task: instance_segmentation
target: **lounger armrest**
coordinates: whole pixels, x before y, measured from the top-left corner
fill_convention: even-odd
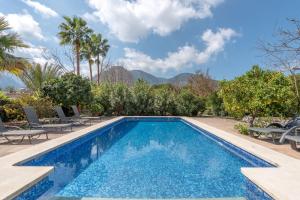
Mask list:
[[[284,143],[285,139],[285,137],[291,133],[292,132],[299,128],[300,128],[299,126],[295,126],[289,129],[284,133],[282,135],[279,141],[280,143]]]
[[[275,123],[271,123],[266,126],[268,128],[269,127],[273,127],[271,126],[281,128],[285,127],[281,124],[277,122],[273,122]]]
[[[56,117],[51,117],[53,118],[44,118],[40,120],[42,124],[47,124],[56,123],[60,121],[60,119]]]
[[[4,127],[8,129],[14,129],[21,130],[23,129],[17,126],[5,125]]]
[[[29,123],[29,127],[31,128],[39,126],[41,126],[41,124],[35,123]]]

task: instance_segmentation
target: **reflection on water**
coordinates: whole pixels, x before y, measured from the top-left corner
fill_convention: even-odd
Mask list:
[[[168,144],[163,144],[159,142],[154,140],[150,140],[148,144],[145,145],[140,148],[133,146],[129,141],[129,144],[125,147],[124,154],[124,159],[128,160],[132,159],[136,159],[139,157],[145,156],[156,151],[164,151],[165,154],[170,156],[171,157],[175,157],[175,159],[179,159],[183,161],[184,162],[188,163],[192,161],[187,149],[186,145],[182,144],[178,144],[172,141],[172,140],[167,143]]]
[[[51,173],[48,178],[43,185],[48,185],[48,187],[42,187],[42,192],[39,192],[39,194],[32,197],[32,191],[28,196],[26,192],[19,197],[19,199],[35,199],[39,196],[41,196],[40,199],[47,199],[51,197],[69,183],[83,171],[93,162],[97,159],[108,149],[117,141],[127,133],[120,130],[124,129],[128,131],[134,127],[134,124],[127,125],[127,124],[120,126],[115,126],[103,132],[100,131],[93,137],[84,142],[76,141],[76,143],[72,143],[66,147],[64,146],[35,159],[25,163],[22,165],[29,166],[54,166],[54,172]]]
[[[247,162],[235,156],[209,139],[180,121],[161,122],[153,121],[125,121],[104,131],[92,133],[76,142],[71,143],[24,164],[38,166],[54,166],[55,170],[44,182],[36,186],[35,190],[30,190],[23,194],[23,199],[34,199],[39,196],[41,200],[55,197],[68,197],[72,198],[89,197],[118,198],[174,198],[227,197],[239,197],[244,195],[244,181],[239,167],[251,165]]]

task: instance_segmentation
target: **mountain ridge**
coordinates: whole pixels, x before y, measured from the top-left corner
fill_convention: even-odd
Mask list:
[[[113,66],[115,67],[112,67],[108,70],[102,73],[101,78],[102,82],[104,80],[109,80],[112,82],[123,82],[131,84],[135,82],[136,80],[141,79],[142,79],[149,83],[151,85],[162,84],[187,85],[189,78],[194,74],[190,73],[183,73],[177,74],[177,75],[170,78],[165,78],[156,76],[150,73],[146,72],[142,70],[128,70],[123,67],[117,66]],[[1,89],[5,89],[7,87],[13,87],[17,89],[24,88],[25,86],[18,78],[12,75],[6,74],[8,73],[4,73],[0,75],[0,87]],[[94,80],[96,80],[96,76],[94,76]]]
[[[152,85],[159,84],[168,84],[166,83],[172,84],[176,84],[183,85],[187,84],[189,79],[193,74],[191,73],[181,73],[174,76],[170,78],[166,78],[158,77],[152,74],[145,72],[141,70],[130,70],[129,72],[131,73],[134,78],[134,82],[135,81],[139,79],[142,79],[146,81],[150,84]]]
[[[177,74],[177,75],[170,78],[165,78],[156,76],[150,73],[146,72],[142,70],[128,70],[121,66],[113,66],[107,70],[102,73],[101,76],[100,80],[102,81],[117,82],[122,82],[126,83],[131,84],[138,80],[138,79],[142,79],[149,83],[150,85],[163,84],[183,85],[187,85],[188,81],[193,74],[191,73],[183,73]],[[96,80],[96,78],[94,75],[94,80]]]

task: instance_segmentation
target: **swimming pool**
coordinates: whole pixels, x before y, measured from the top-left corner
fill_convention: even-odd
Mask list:
[[[240,167],[271,167],[270,164],[205,131],[198,128],[179,118],[125,118],[106,127],[95,131],[79,139],[20,165],[27,166],[54,166],[55,170],[50,175],[28,190],[20,195],[17,199],[81,198],[85,197],[108,198],[233,198],[238,197],[252,199],[262,191],[254,185],[241,174]],[[267,199],[271,199],[268,195],[262,194]]]

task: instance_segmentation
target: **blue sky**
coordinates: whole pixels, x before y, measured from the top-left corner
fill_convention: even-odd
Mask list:
[[[12,28],[22,36],[23,40],[30,44],[31,48],[20,50],[16,53],[38,62],[46,62],[41,55],[43,49],[60,52],[63,48],[59,45],[57,35],[59,23],[63,21],[62,16],[80,16],[87,20],[89,26],[107,38],[111,46],[108,56],[112,64],[120,64],[129,69],[140,69],[158,76],[169,77],[182,72],[192,72],[209,69],[211,75],[217,79],[230,79],[247,71],[252,65],[257,64],[267,67],[266,61],[257,47],[258,40],[272,41],[277,28],[282,27],[288,27],[287,18],[300,18],[299,13],[300,1],[294,0],[163,0],[134,0],[130,1],[122,0],[51,0],[44,1],[37,0],[0,0],[0,15],[6,16]],[[87,73],[87,65],[83,61],[82,72]]]

